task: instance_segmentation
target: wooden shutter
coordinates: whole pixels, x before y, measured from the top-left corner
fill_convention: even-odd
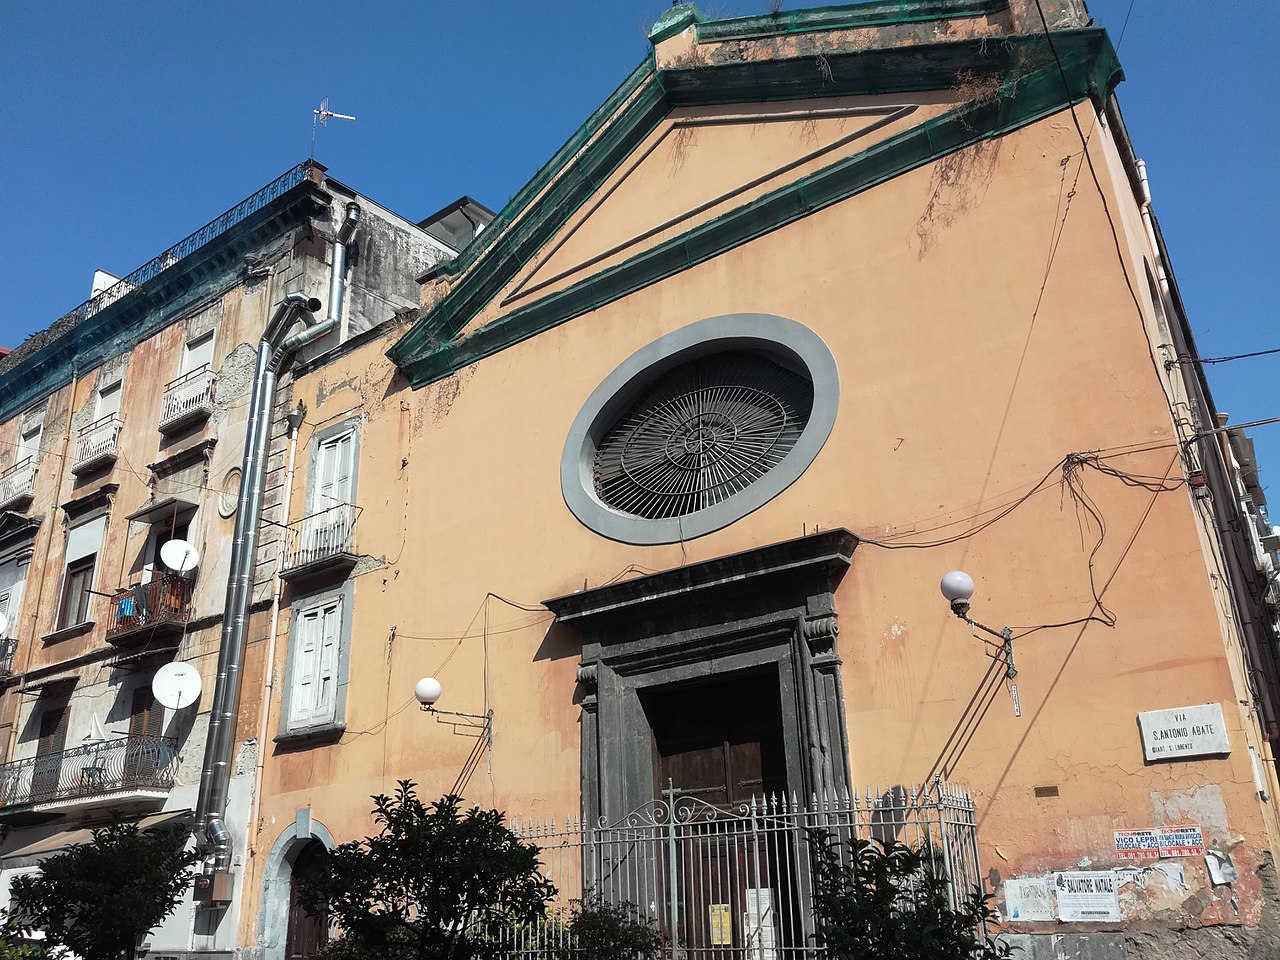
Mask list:
[[[335,601],[322,608],[320,619],[318,661],[313,722],[331,722],[335,719],[336,691],[338,680],[339,654],[341,639],[341,601]]]
[[[163,708],[155,702],[152,690],[147,686],[135,690],[133,694],[130,718],[129,737],[158,737],[162,734],[163,716]]]
[[[293,635],[296,642],[290,692],[290,709],[288,724],[289,729],[304,727],[314,723],[315,694],[320,640],[320,608],[314,608],[300,612]]]
[[[65,748],[65,743],[69,710],[66,703],[46,708],[41,716],[37,755],[43,755],[61,753]]]
[[[312,513],[351,501],[353,469],[354,434],[349,432],[321,443],[317,458],[317,481],[315,489],[316,499],[312,506]]]

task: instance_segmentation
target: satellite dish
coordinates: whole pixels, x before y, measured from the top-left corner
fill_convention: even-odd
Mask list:
[[[9,624],[7,616],[2,612],[0,612],[0,637],[3,637],[8,631]]]
[[[155,700],[167,708],[176,710],[192,705],[199,697],[201,690],[201,681],[199,673],[191,664],[184,662],[171,662],[161,667],[154,675],[151,686]]]
[[[186,540],[176,539],[165,542],[160,549],[160,557],[165,566],[180,574],[184,574],[194,569],[199,561],[199,554],[195,547]]]

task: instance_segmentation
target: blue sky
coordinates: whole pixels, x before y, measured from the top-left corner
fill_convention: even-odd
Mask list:
[[[646,53],[645,30],[669,4],[664,0],[454,3],[243,2],[11,3],[0,4],[0,344],[13,346],[87,297],[94,268],[126,274],[272,179],[309,153],[312,108],[326,95],[334,109],[360,118],[321,130],[317,154],[334,176],[407,217],[418,219],[466,192],[497,210]],[[1203,355],[1218,356],[1280,346],[1273,287],[1280,270],[1275,157],[1280,154],[1280,77],[1271,50],[1280,38],[1280,4],[1257,1],[1134,0],[1119,52],[1128,77],[1118,95],[1139,156],[1147,159],[1156,206]],[[1279,355],[1213,366],[1210,375],[1218,405],[1237,423],[1279,415]],[[1254,430],[1265,481],[1280,476],[1280,424]],[[1090,11],[1118,40],[1131,0],[1089,0]],[[708,0],[702,8],[716,17],[764,12],[766,0]]]

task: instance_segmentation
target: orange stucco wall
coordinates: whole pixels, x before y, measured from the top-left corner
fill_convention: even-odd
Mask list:
[[[516,816],[577,813],[579,798],[577,639],[535,610],[539,601],[633,573],[660,570],[838,526],[892,546],[948,539],[992,519],[975,535],[926,550],[860,544],[837,595],[853,782],[870,785],[913,783],[933,770],[988,664],[982,644],[949,612],[936,587],[942,572],[962,566],[979,580],[973,615],[997,627],[1071,621],[1094,612],[1089,573],[1117,623],[1040,631],[1017,644],[1022,718],[1002,690],[946,773],[976,794],[984,865],[1001,876],[1115,861],[1111,830],[1193,821],[1224,840],[1237,836],[1238,904],[1214,899],[1199,919],[1256,923],[1261,904],[1252,867],[1269,845],[1245,743],[1258,744],[1229,667],[1217,580],[1210,576],[1198,511],[1185,488],[1157,494],[1086,469],[1078,478],[1106,526],[1105,540],[1063,488],[1058,464],[1071,452],[1101,451],[1118,470],[1181,479],[1171,419],[1145,330],[1151,305],[1131,299],[1099,195],[1084,172],[1058,235],[1081,146],[1065,113],[919,169],[506,350],[415,393],[382,357],[390,337],[340,358],[294,383],[313,427],[361,412],[357,550],[369,559],[356,581],[345,734],[338,743],[268,753],[255,863],[304,806],[341,841],[369,833],[369,796],[411,777],[429,797],[450,790],[473,743],[418,711],[411,692],[419,676],[440,676],[448,710],[495,710],[492,774],[482,761],[464,793]],[[624,359],[656,338],[706,316],[758,311],[793,318],[819,333],[841,370],[841,406],[832,436],[805,475],[770,503],[721,531],[681,544],[640,548],[607,541],[578,523],[561,500],[558,466],[567,429],[589,393]],[[1209,702],[1223,703],[1234,749],[1228,758],[1145,766],[1135,717],[1138,711]],[[1112,210],[1133,204],[1109,177],[1108,136],[1090,142]],[[617,224],[587,220],[574,234],[579,250],[615,243]],[[723,191],[724,170],[688,166],[680,176]],[[795,125],[769,124],[754,133],[804,149]],[[1139,909],[1149,915],[1187,897],[1159,889]],[[621,183],[616,203],[633,210],[644,198]],[[1188,884],[1204,888],[1203,864],[1187,863]],[[1057,786],[1057,798],[1035,798],[1035,786]],[[275,668],[282,676],[287,643],[281,642]],[[291,515],[304,512],[299,481]]]

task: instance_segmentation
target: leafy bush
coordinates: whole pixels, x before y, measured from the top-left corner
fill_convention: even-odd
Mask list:
[[[975,891],[951,905],[947,881],[929,848],[912,849],[891,839],[886,842],[855,840],[850,844],[839,843],[824,833],[812,838],[815,873],[814,906],[819,943],[824,944],[833,960],[1003,960],[1011,955],[1009,947],[984,934],[984,925],[995,917],[990,895]]]
[[[43,930],[46,938],[38,956],[64,947],[85,960],[133,960],[144,936],[174,910],[194,878],[191,868],[204,857],[200,849],[187,849],[191,831],[186,827],[140,830],[137,824],[117,819],[93,831],[91,842],[74,845],[42,862],[37,873],[16,877],[11,888],[12,928]],[[33,960],[28,954],[18,953],[7,960]],[[19,952],[29,947],[14,946]]]
[[[477,960],[500,956],[502,932],[522,924],[529,925],[543,918],[555,888],[541,876],[538,848],[521,840],[505,826],[501,812],[475,807],[462,811],[460,798],[449,795],[429,805],[416,798],[413,781],[401,781],[394,797],[374,796],[373,818],[380,832],[364,840],[345,843],[323,855],[317,876],[300,879],[300,902],[312,915],[329,917],[338,924],[343,939],[330,948],[334,960],[355,960],[359,957]]]
[[[661,935],[652,923],[642,918],[634,905],[627,902],[616,904],[607,902],[597,894],[592,894],[579,901],[574,901],[567,927],[575,948],[570,955],[581,960],[651,960],[657,956],[662,944]]]

